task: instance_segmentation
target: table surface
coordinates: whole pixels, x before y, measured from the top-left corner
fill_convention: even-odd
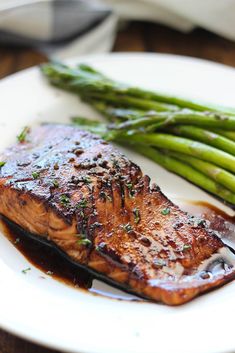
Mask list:
[[[143,22],[132,22],[119,31],[114,47],[113,51],[118,52],[122,51],[129,52],[152,52],[169,53],[196,57],[210,60],[226,64],[235,67],[235,43],[217,36],[204,30],[200,29],[195,30],[189,34],[183,34],[177,31],[168,28],[164,26]],[[4,46],[0,47],[0,79],[15,72],[46,61],[46,57],[42,54],[34,50],[27,48],[16,48]],[[57,351],[44,348],[16,337],[0,329],[0,353],[56,353]]]

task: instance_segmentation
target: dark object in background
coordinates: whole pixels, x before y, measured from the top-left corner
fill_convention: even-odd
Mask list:
[[[89,0],[57,0],[37,1],[29,0],[27,1],[17,1],[11,7],[10,3],[4,5],[0,4],[0,43],[9,45],[21,45],[25,46],[38,47],[42,50],[50,53],[55,50],[62,48],[74,41],[78,41],[88,37],[91,32],[96,32],[95,38],[92,40],[96,43],[100,42],[100,36],[103,37],[103,31],[110,33],[115,28],[116,20],[110,9],[99,1]],[[81,52],[92,52],[93,43],[89,45],[89,37],[88,44],[85,44],[86,49]],[[69,55],[80,54],[79,46],[76,42],[76,48],[75,53],[69,53]],[[107,50],[109,50],[110,45],[107,45]],[[102,51],[106,50],[102,45]]]

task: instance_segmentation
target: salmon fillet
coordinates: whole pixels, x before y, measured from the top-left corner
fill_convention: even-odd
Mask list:
[[[150,299],[172,305],[184,303],[201,293],[225,283],[235,278],[234,254],[213,232],[208,229],[205,221],[194,218],[181,210],[168,199],[160,190],[158,186],[150,184],[150,178],[142,174],[141,169],[111,145],[94,135],[71,126],[48,124],[32,129],[24,140],[7,149],[1,156],[1,160],[6,162],[0,169],[0,213],[27,231],[52,242],[74,261],[96,272],[98,275],[125,290]]]

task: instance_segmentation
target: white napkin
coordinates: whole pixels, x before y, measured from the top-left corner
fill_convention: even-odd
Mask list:
[[[116,14],[108,7],[98,0],[0,0],[0,43],[19,45],[28,45],[37,47],[48,55],[59,59],[88,53],[100,53],[110,51],[113,45],[115,39],[117,20]]]
[[[127,20],[131,19],[150,20],[165,24],[182,31],[189,31],[198,26],[202,27],[235,41],[235,0],[0,0],[0,43],[36,46],[49,55],[60,59],[80,54],[105,52],[111,50],[115,37],[118,19]]]
[[[121,17],[129,19],[131,18],[152,20],[163,23],[180,30],[187,31],[199,26],[232,40],[235,40],[235,0],[104,0],[105,3],[113,7],[113,8]]]

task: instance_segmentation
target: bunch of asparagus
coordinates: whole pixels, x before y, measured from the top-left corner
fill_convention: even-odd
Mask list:
[[[125,85],[112,80],[101,73],[86,65],[80,65],[74,68],[69,67],[60,63],[49,63],[42,66],[42,71],[52,84],[63,89],[77,94],[109,120],[107,124],[82,118],[73,118],[73,122],[83,129],[89,130],[107,139],[130,145],[138,152],[150,158],[168,170],[177,174],[220,198],[235,207],[235,109],[219,107],[153,92]]]

